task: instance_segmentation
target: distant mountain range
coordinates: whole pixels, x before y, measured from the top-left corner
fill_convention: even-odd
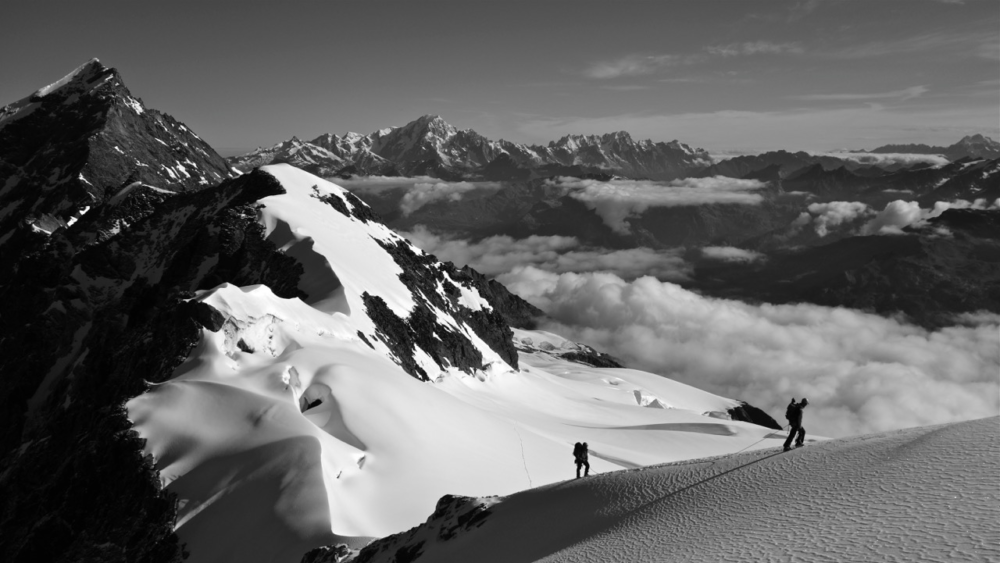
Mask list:
[[[348,133],[343,136],[324,134],[310,141],[303,141],[295,137],[279,144],[227,159],[230,164],[243,170],[274,163],[288,163],[321,176],[373,175],[384,176],[430,176],[448,180],[522,180],[559,175],[611,174],[634,179],[670,180],[688,176],[702,177],[719,175],[738,177],[778,164],[783,175],[818,163],[825,169],[892,171],[913,166],[913,162],[902,160],[873,161],[869,159],[810,154],[806,152],[771,151],[757,155],[739,156],[717,162],[704,150],[676,141],[666,143],[647,140],[637,141],[624,131],[599,135],[568,135],[546,145],[525,145],[502,140],[493,142],[472,130],[459,130],[438,116],[426,115],[401,127],[382,129],[367,135]],[[1000,157],[1000,143],[979,134],[967,137],[948,147],[930,147],[926,145],[888,145],[869,151],[847,151],[856,153],[940,155],[950,160]]]
[[[899,153],[922,154],[940,154],[952,160],[956,160],[964,157],[995,158],[1000,158],[1000,143],[990,138],[979,134],[963,137],[960,141],[948,147],[930,146],[923,144],[893,144],[881,146],[870,151],[874,153]]]
[[[232,165],[245,170],[270,163],[289,163],[321,176],[346,175],[418,176],[423,175],[455,180],[476,177],[500,180],[526,179],[532,176],[595,172],[611,172],[626,176],[668,180],[684,176],[711,163],[708,152],[676,141],[668,142],[637,141],[624,131],[602,135],[568,135],[545,146],[519,144],[503,140],[492,141],[471,130],[459,130],[438,116],[426,115],[401,127],[382,129],[368,135],[349,133],[343,136],[327,134],[307,142],[294,138],[269,148],[261,148],[248,154],[228,159]]]

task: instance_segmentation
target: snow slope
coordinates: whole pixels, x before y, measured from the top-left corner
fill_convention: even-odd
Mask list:
[[[179,498],[178,534],[191,553],[190,561],[296,561],[312,547],[341,542],[360,548],[368,539],[398,532],[422,521],[442,495],[502,495],[563,480],[573,474],[572,447],[577,440],[591,444],[593,473],[776,445],[782,437],[763,427],[726,419],[725,411],[739,403],[637,370],[588,368],[540,351],[519,355],[521,370],[513,369],[457,318],[436,309],[437,322],[468,338],[483,357],[483,368],[469,371],[440,365],[424,353],[415,354],[431,380],[423,383],[397,366],[398,351],[386,344],[360,296],[364,291],[379,296],[396,315],[405,316],[414,305],[414,296],[398,276],[400,268],[378,242],[403,240],[379,223],[359,220],[321,198],[337,198],[350,205],[341,188],[288,165],[266,166],[288,193],[261,199],[259,217],[272,241],[306,268],[299,285],[309,294],[308,300],[278,298],[264,285],[238,287],[225,283],[194,298],[222,318],[214,330],[203,328],[200,342],[171,380],[128,402],[128,412],[166,484]],[[475,290],[462,286],[456,300],[471,309],[490,307]],[[518,332],[539,342],[554,335]]]
[[[358,562],[389,561],[401,551],[418,562],[473,561],[480,563],[558,562],[771,561],[904,561],[939,562],[1000,560],[1000,419],[995,418],[827,441],[782,454],[774,449],[626,471],[537,488],[502,499],[443,499],[430,523],[372,546],[360,554]]]

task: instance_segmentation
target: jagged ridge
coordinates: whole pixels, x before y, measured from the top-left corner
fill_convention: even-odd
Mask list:
[[[459,130],[438,116],[426,115],[404,126],[379,130],[369,135],[350,133],[343,136],[326,134],[307,142],[294,138],[269,148],[260,148],[246,155],[228,159],[232,164],[244,169],[271,163],[289,163],[322,176],[341,174],[432,176],[447,179],[493,176],[497,168],[514,168],[519,175],[553,166],[559,167],[574,166],[588,170],[610,172],[631,177],[673,179],[710,164],[710,158],[706,152],[675,141],[669,143],[633,140],[629,134],[623,131],[601,135],[569,135],[543,146],[518,144],[503,140],[493,142],[472,130]]]

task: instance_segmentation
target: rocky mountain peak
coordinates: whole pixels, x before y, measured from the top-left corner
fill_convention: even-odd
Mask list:
[[[7,210],[0,219],[0,231],[8,234],[0,244],[10,241],[17,224],[36,233],[48,233],[73,222],[89,211],[104,204],[123,187],[136,182],[170,192],[197,190],[216,184],[235,175],[221,156],[187,127],[166,114],[146,108],[140,100],[132,95],[116,70],[91,59],[60,79],[11,104],[0,109],[0,209]]]
[[[964,136],[956,145],[978,145],[996,147],[1000,147],[1000,143],[999,143],[991,138],[980,134]]]
[[[453,126],[437,115],[425,115],[397,130],[399,132],[412,132],[417,135],[424,137],[435,137],[442,140],[446,140],[457,133],[458,129]]]
[[[306,168],[320,175],[334,176],[341,173],[379,175],[427,175],[445,178],[472,178],[493,177],[486,167],[497,158],[504,158],[497,166],[519,169],[515,176],[530,175],[532,169],[549,166],[581,166],[631,177],[674,179],[695,169],[703,168],[709,160],[707,153],[675,141],[668,144],[649,140],[637,141],[625,130],[597,135],[568,135],[542,146],[490,140],[471,129],[460,130],[437,115],[427,114],[400,127],[382,129],[368,135],[349,133],[342,137],[331,134],[321,135],[309,143],[330,151],[333,157],[323,162],[294,155],[292,149],[277,145],[273,148],[230,159],[231,163],[245,170],[271,162],[286,162]]]

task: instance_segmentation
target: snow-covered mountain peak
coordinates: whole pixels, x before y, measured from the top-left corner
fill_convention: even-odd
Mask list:
[[[967,147],[976,147],[996,150],[1000,148],[1000,142],[998,142],[989,137],[979,134],[975,134],[964,137],[955,144],[957,145]]]
[[[504,141],[491,141],[471,129],[460,130],[437,115],[427,114],[400,127],[383,129],[364,136],[351,132],[342,137],[331,134],[322,135],[310,142],[331,151],[335,158],[323,163],[300,160],[286,152],[272,151],[268,160],[262,160],[260,151],[229,160],[245,170],[269,162],[287,162],[306,167],[316,166],[315,172],[331,176],[340,173],[382,175],[426,175],[445,178],[478,178],[491,174],[484,168],[499,157],[504,157],[500,168],[519,167],[527,169],[549,166],[581,166],[603,170],[630,177],[673,179],[695,169],[703,167],[709,162],[708,154],[679,143],[669,145],[648,140],[635,141],[626,130],[599,135],[567,135],[544,146],[532,146]]]
[[[446,142],[458,132],[457,128],[451,125],[439,116],[435,115],[425,115],[394,131],[395,134],[408,137],[421,139],[440,144]]]
[[[277,179],[287,194],[261,199],[261,219],[269,238],[280,249],[299,260],[306,269],[299,289],[308,295],[306,303],[324,312],[348,315],[372,347],[393,358],[412,376],[426,380],[450,369],[471,371],[509,364],[508,370],[517,366],[511,331],[495,330],[498,316],[474,287],[453,268],[442,266],[377,220],[366,205],[343,188],[290,165],[280,164],[260,169]],[[460,347],[461,357],[439,345],[442,341],[467,343]]]
[[[694,154],[698,152],[704,152],[702,151],[697,151],[689,145],[681,142],[677,140],[673,140],[665,144],[666,146],[672,149],[678,150],[688,154]]]

